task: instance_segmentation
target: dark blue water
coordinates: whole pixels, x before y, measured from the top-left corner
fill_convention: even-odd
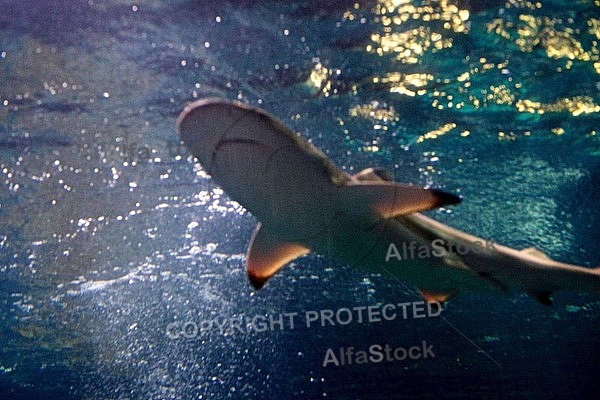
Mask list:
[[[0,399],[185,399],[266,398],[406,399],[443,398],[503,399],[596,398],[600,336],[598,293],[556,293],[553,307],[544,307],[520,292],[504,297],[464,294],[450,301],[441,316],[306,327],[306,312],[413,302],[411,291],[393,279],[312,255],[294,261],[257,293],[250,289],[244,269],[244,253],[256,220],[226,196],[178,145],[174,121],[186,102],[209,95],[239,100],[267,109],[308,138],[351,174],[373,164],[390,170],[397,180],[438,187],[462,196],[462,205],[428,214],[455,227],[515,248],[536,246],[558,260],[590,267],[600,265],[599,231],[600,116],[600,4],[596,1],[565,2],[487,1],[397,1],[286,2],[266,1],[164,1],[132,3],[119,1],[2,1],[0,14]],[[366,350],[373,345],[409,348],[424,341],[433,346],[435,358],[323,367],[329,349]],[[274,325],[261,332],[247,327],[256,316],[276,319]],[[284,314],[297,313],[293,330]]]

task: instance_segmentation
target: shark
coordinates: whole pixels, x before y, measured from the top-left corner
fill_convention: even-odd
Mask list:
[[[246,267],[249,280],[255,289],[259,289],[284,266],[301,256],[314,252],[344,265],[363,267],[370,271],[389,274],[400,282],[412,284],[426,300],[443,303],[454,296],[467,291],[504,294],[519,290],[528,294],[544,305],[552,305],[551,295],[556,291],[600,292],[600,269],[573,265],[554,260],[535,247],[520,250],[497,244],[451,227],[425,215],[421,211],[454,205],[462,202],[459,197],[445,191],[404,183],[394,182],[387,170],[368,168],[354,175],[347,174],[313,144],[265,110],[237,101],[218,98],[205,98],[187,104],[177,119],[176,127],[183,142],[215,182],[234,200],[244,207],[259,221],[251,237],[246,256]]]

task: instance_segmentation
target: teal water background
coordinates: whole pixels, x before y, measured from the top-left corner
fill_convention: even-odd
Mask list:
[[[596,1],[563,2],[557,1],[342,1],[338,2],[212,1],[7,1],[0,2],[0,399],[144,399],[323,398],[373,399],[446,398],[501,399],[594,398],[599,389],[600,307],[598,294],[556,293],[553,307],[544,307],[520,292],[503,298],[466,293],[450,301],[441,317],[228,333],[214,329],[191,338],[170,338],[169,324],[240,318],[413,301],[412,293],[393,279],[312,255],[296,260],[256,293],[248,283],[244,269],[244,253],[256,220],[226,196],[178,145],[175,120],[187,101],[207,96],[236,99],[265,108],[313,142],[350,174],[372,165],[388,168],[398,181],[434,186],[461,195],[461,205],[427,214],[450,225],[516,248],[536,246],[558,260],[591,267],[600,265],[600,191],[600,4]],[[435,359],[323,367],[326,350],[374,345],[409,346],[425,341],[434,345]]]

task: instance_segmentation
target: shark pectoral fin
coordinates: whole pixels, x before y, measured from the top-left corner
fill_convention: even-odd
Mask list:
[[[248,276],[251,283],[256,289],[260,289],[268,279],[287,263],[300,256],[309,253],[310,249],[297,243],[285,242],[280,240],[259,222],[253,233],[246,257],[246,263]]]
[[[345,208],[353,214],[359,214],[364,211],[365,204],[383,218],[389,218],[421,211],[450,204],[456,204],[460,202],[460,198],[452,194],[433,189],[426,189],[416,186],[384,181],[355,181],[338,188],[341,192],[341,198],[344,202]]]
[[[438,302],[442,305],[457,293],[453,292],[447,292],[449,293],[443,292],[434,292],[430,291],[420,290],[420,292],[423,298],[428,302],[434,302],[434,301]]]

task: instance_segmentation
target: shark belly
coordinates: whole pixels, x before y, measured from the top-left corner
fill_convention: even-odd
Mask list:
[[[391,181],[390,176],[372,167],[352,176],[342,171],[321,151],[266,111],[236,101],[208,98],[187,105],[177,120],[177,127],[182,139],[204,168],[232,199],[238,202],[259,220],[248,247],[246,265],[250,281],[257,290],[283,266],[298,257],[313,251],[348,265],[359,265],[373,272],[389,274],[400,281],[409,282],[420,290],[425,297],[442,301],[462,291],[485,291],[506,292],[511,288],[521,289],[545,304],[550,304],[549,295],[556,290],[600,291],[600,268],[591,269],[554,261],[535,248],[519,250],[495,244],[489,247],[487,241],[438,222],[419,213],[424,210],[459,203],[461,199],[449,193]]]
[[[241,204],[260,221],[268,222],[270,228],[279,234],[282,240],[298,241],[314,235],[323,230],[334,216],[334,205],[333,188],[322,167],[304,154],[291,151],[288,147],[272,149],[262,145],[244,145],[244,151],[240,151],[238,143],[232,142],[223,145],[213,159],[211,175],[232,198]],[[289,167],[285,169],[279,168],[282,163]],[[236,174],[230,173],[235,165]]]

